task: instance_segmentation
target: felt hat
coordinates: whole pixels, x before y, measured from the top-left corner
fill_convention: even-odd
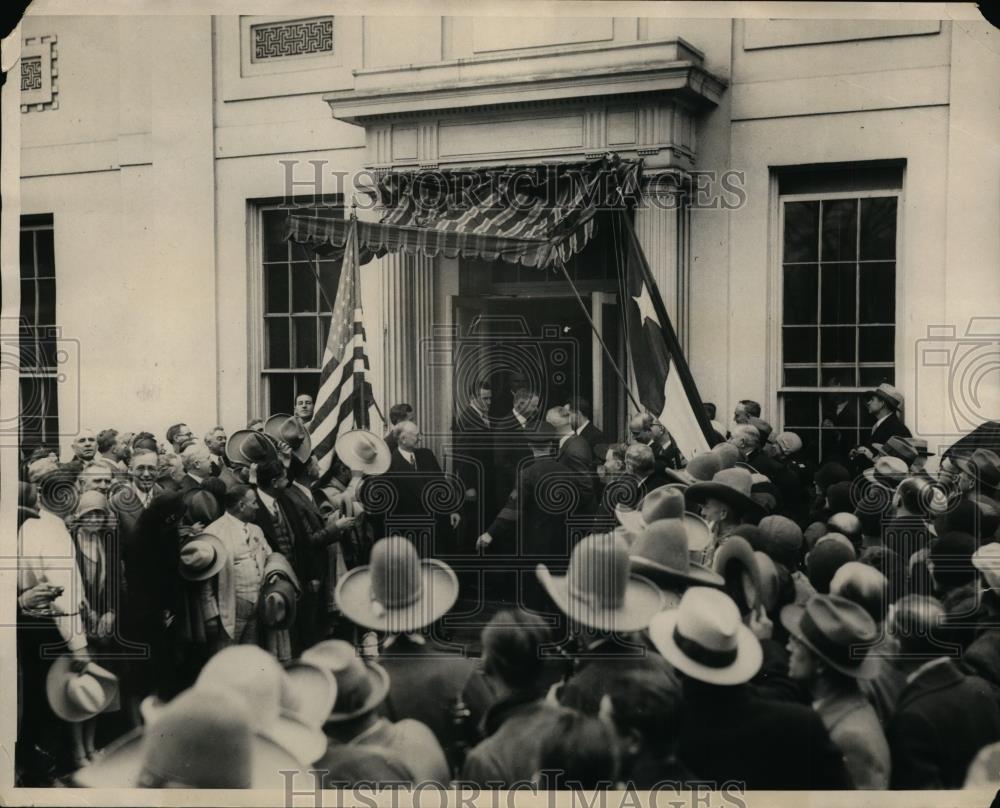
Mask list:
[[[776,565],[772,558],[763,552],[754,550],[754,555],[760,580],[760,604],[766,613],[771,613],[777,604],[780,592],[780,576]]]
[[[697,482],[704,482],[711,481],[715,474],[723,468],[718,454],[710,451],[693,456],[682,470],[664,469],[664,474],[673,481],[687,486]]]
[[[865,470],[862,475],[871,483],[877,484],[889,489],[894,490],[909,472],[909,467],[903,460],[892,456],[877,456],[872,467]]]
[[[437,621],[455,604],[459,593],[458,579],[451,567],[435,558],[421,559],[413,543],[402,536],[391,536],[377,541],[371,549],[370,564],[350,569],[338,582],[335,592],[336,603],[345,616],[359,626],[389,633],[404,633],[416,631]]]
[[[785,628],[795,637],[832,668],[850,677],[861,679],[870,679],[877,675],[880,668],[877,659],[868,655],[868,649],[878,640],[879,634],[872,616],[860,605],[839,595],[815,594],[802,606],[792,604],[785,606],[781,611],[780,619]]]
[[[258,646],[247,644],[228,646],[212,656],[199,673],[195,688],[209,687],[229,690],[245,699],[247,706],[251,711],[252,725],[256,733],[270,740],[291,754],[300,765],[306,766],[315,762],[326,752],[327,741],[321,730],[299,720],[297,713],[288,712],[285,706],[289,703],[287,674],[274,656]]]
[[[325,722],[339,723],[349,721],[371,712],[379,707],[386,698],[389,688],[389,677],[384,668],[376,663],[361,659],[351,644],[341,640],[324,640],[304,651],[302,660],[328,671],[334,676],[337,687],[336,699],[332,710]]]
[[[742,455],[739,449],[731,443],[727,442],[720,443],[713,447],[710,451],[717,456],[720,462],[721,470],[723,470],[734,467],[738,461],[742,461]]]
[[[871,389],[865,392],[864,398],[867,399],[873,396],[877,397],[884,401],[890,408],[897,411],[902,408],[904,402],[904,398],[901,392],[893,386],[887,383],[880,383],[877,388]]]
[[[307,462],[312,450],[311,436],[303,420],[296,416],[285,414],[276,414],[266,420],[264,426],[264,434],[275,440],[286,443],[291,449],[294,457],[303,463]]]
[[[775,514],[764,517],[758,524],[760,535],[760,549],[776,561],[791,569],[796,567],[799,561],[802,546],[804,539],[802,530],[795,522],[784,516]]]
[[[918,455],[922,457],[929,457],[935,455],[935,453],[929,451],[929,445],[927,440],[919,438],[910,438],[910,442],[917,451]]]
[[[665,518],[652,521],[637,537],[629,549],[631,560],[631,568],[669,592],[679,593],[689,586],[697,585],[723,587],[724,581],[721,576],[704,566],[692,562],[687,530],[684,521],[679,518]],[[668,597],[668,601],[672,599],[676,602],[679,596]]]
[[[201,533],[189,539],[180,549],[178,571],[182,578],[191,581],[201,581],[209,579],[218,574],[226,563],[229,554],[225,543],[217,536],[207,533]]]
[[[685,510],[676,516],[676,494],[680,493],[683,504],[683,493],[668,485],[653,490],[643,499],[641,512],[624,505],[615,505],[615,517],[631,541],[645,530],[651,522],[665,518],[681,518],[687,534],[691,555],[699,555],[710,545],[712,538],[711,529],[702,517]],[[648,499],[659,490],[665,492],[649,502],[649,507],[644,507]],[[650,518],[645,518],[644,514],[648,514]]]
[[[355,429],[345,433],[338,438],[335,445],[336,454],[344,464],[354,471],[360,471],[368,475],[379,475],[388,470],[391,462],[391,453],[388,446],[384,440],[375,434],[366,430]]]
[[[279,461],[279,456],[276,445],[271,437],[261,431],[249,429],[235,431],[227,441],[225,452],[227,459],[234,464],[248,466],[254,464],[260,465]]]
[[[761,584],[759,568],[751,544],[738,535],[729,535],[716,551],[713,560],[713,570],[724,579],[724,587],[742,614],[749,614],[761,603]]]
[[[741,685],[751,680],[761,668],[763,657],[760,642],[742,621],[738,607],[727,594],[719,590],[706,587],[691,587],[685,592],[677,609],[664,611],[654,616],[649,627],[650,638],[655,648],[674,668],[699,681],[717,685]]]
[[[60,656],[50,666],[46,679],[46,692],[50,708],[59,718],[72,723],[84,721],[102,713],[114,700],[119,688],[118,678],[114,674],[93,662],[83,662],[70,656]]]
[[[830,584],[834,575],[839,568],[848,562],[856,560],[856,552],[850,541],[843,534],[829,533],[819,539],[816,544],[807,554],[805,559],[808,579],[818,593],[825,594],[829,592]]]
[[[877,451],[880,456],[888,456],[895,457],[903,461],[908,468],[920,455],[909,439],[899,436],[892,436],[883,444],[874,444],[873,446]]]
[[[331,671],[307,661],[296,659],[288,662],[285,666],[287,681],[282,704],[283,712],[297,717],[300,722],[321,730],[336,703],[337,693],[337,682]]]
[[[889,603],[889,583],[887,577],[875,567],[860,561],[850,561],[838,568],[830,582],[830,593],[844,597],[859,604],[880,624],[885,618]]]
[[[253,733],[251,714],[244,700],[230,690],[211,687],[189,688],[157,711],[152,722],[133,730],[105,747],[93,762],[75,773],[74,780],[78,786],[92,788],[132,788],[173,784],[196,789],[279,789],[285,787],[286,779],[283,773],[301,768],[293,756],[270,740]]]
[[[838,533],[846,536],[855,547],[861,546],[863,530],[861,520],[853,513],[842,512],[833,514],[827,519],[826,527],[829,532]]]
[[[627,546],[623,538],[612,534],[593,534],[578,541],[571,554],[566,576],[552,576],[544,563],[536,566],[537,577],[558,608],[572,621],[598,630],[612,632],[628,632],[637,631],[647,627],[652,616],[664,607],[664,598],[659,588],[647,578],[631,573]]]
[[[962,471],[970,475],[986,489],[996,489],[1000,484],[1000,455],[989,449],[980,448],[973,451],[971,455],[967,457],[956,455],[951,457],[951,461]]]
[[[685,495],[688,505],[703,503],[708,498],[717,499],[736,509],[739,514],[749,517],[762,517],[764,513],[762,506],[752,499],[752,475],[748,470],[737,468],[725,468],[714,476],[712,481],[695,483],[686,490]]]

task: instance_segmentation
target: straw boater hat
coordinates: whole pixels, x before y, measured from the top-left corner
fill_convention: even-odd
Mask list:
[[[46,693],[50,707],[59,718],[72,723],[84,721],[102,713],[114,701],[118,691],[118,679],[114,674],[93,662],[85,663],[70,656],[61,656],[50,666],[46,680]]]
[[[290,712],[284,708],[288,703],[287,690],[289,686],[286,673],[275,657],[258,646],[243,644],[228,647],[212,656],[202,669],[195,684],[195,689],[206,687],[227,689],[242,696],[252,711],[253,726],[256,733],[270,740],[289,753],[303,766],[313,763],[323,756],[327,747],[326,738],[320,730],[300,720],[298,711]]]
[[[877,675],[880,669],[877,659],[868,655],[868,650],[878,639],[879,634],[875,622],[871,616],[861,605],[838,595],[817,594],[812,596],[803,607],[793,604],[785,606],[781,611],[780,620],[787,630],[832,668],[853,678],[870,679]]]
[[[201,533],[191,538],[180,548],[178,568],[179,574],[188,581],[201,581],[209,579],[218,574],[225,565],[229,555],[226,545],[219,537],[208,533]]]
[[[360,471],[368,475],[377,475],[385,473],[389,468],[391,461],[391,452],[384,439],[369,431],[356,429],[345,433],[338,438],[335,445],[336,454],[342,462],[354,471]]]
[[[303,420],[296,416],[285,414],[276,414],[267,419],[264,424],[264,433],[274,439],[286,443],[291,447],[293,455],[302,463],[307,462],[312,450],[311,436]]]
[[[133,788],[147,786],[178,785],[190,788],[275,789],[285,787],[285,772],[301,769],[293,756],[273,742],[252,732],[252,717],[244,700],[228,689],[204,687],[187,689],[157,712],[150,723],[133,730],[103,749],[93,763],[77,771],[74,776],[75,784],[87,788]]]
[[[654,614],[664,608],[664,598],[658,587],[646,578],[631,573],[627,545],[621,537],[609,533],[586,536],[574,547],[570,557],[567,576],[553,576],[543,563],[536,567],[537,577],[558,608],[572,621],[598,630],[610,632],[632,632],[645,628]]]
[[[725,589],[736,604],[743,615],[755,610],[761,602],[761,591],[762,587],[759,568],[751,544],[738,535],[731,535],[725,539],[716,552],[713,561],[713,570],[724,579]]]
[[[710,482],[701,482],[693,484],[686,490],[685,495],[688,505],[702,503],[709,498],[717,499],[736,509],[740,515],[761,517],[765,513],[761,505],[752,499],[752,476],[749,471],[739,468],[729,468],[718,472]]]
[[[229,438],[226,445],[225,454],[229,461],[237,465],[249,466],[256,463],[260,465],[279,461],[279,455],[275,444],[272,438],[264,432],[253,430],[245,429],[236,431]]]
[[[902,408],[904,401],[903,395],[893,386],[887,383],[881,383],[878,387],[867,391],[864,395],[864,400],[873,397],[877,397],[884,401],[890,408],[896,411]]]
[[[302,660],[330,672],[336,680],[337,692],[333,709],[325,719],[326,723],[341,723],[358,718],[378,708],[389,693],[389,676],[383,667],[373,662],[361,659],[351,644],[341,640],[327,640],[316,644],[303,653]]]
[[[372,547],[370,565],[352,568],[338,582],[335,592],[336,604],[352,622],[363,627],[389,633],[406,633],[416,631],[437,621],[455,604],[459,591],[457,576],[448,565],[435,559],[420,559],[415,546],[405,537],[391,536],[380,540]]]
[[[668,596],[669,605],[676,605],[680,593],[688,587],[696,585],[722,587],[725,582],[721,576],[704,566],[691,561],[688,532],[684,521],[677,518],[667,518],[653,521],[637,537],[630,549],[632,570],[647,577],[669,593],[676,593],[673,597]]]
[[[649,627],[650,638],[658,652],[676,669],[697,680],[716,685],[741,685],[751,680],[761,668],[763,657],[760,642],[742,621],[738,609],[729,596],[718,590],[705,587],[692,587],[685,592],[677,609],[660,612],[652,620]]]

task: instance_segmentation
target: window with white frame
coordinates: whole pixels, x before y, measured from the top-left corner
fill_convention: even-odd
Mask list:
[[[858,444],[872,427],[860,394],[884,382],[895,383],[897,245],[901,171],[879,172],[883,187],[869,187],[878,183],[846,175],[864,189],[832,191],[829,175],[819,184],[825,190],[809,192],[801,178],[779,185],[781,322],[780,327],[781,375],[779,393],[783,428],[798,433],[803,438],[805,457],[817,463],[829,460],[845,461],[849,450]],[[789,187],[806,192],[785,192]]]
[[[324,218],[343,218],[343,204],[339,201],[328,203],[305,202],[292,208],[282,203],[256,205],[260,283],[259,309],[262,320],[260,363],[260,414],[291,413],[295,398],[305,392],[315,397],[340,274],[341,260],[315,260],[299,246],[284,239],[285,220],[289,213]]]
[[[59,371],[57,355],[59,337],[56,321],[56,287],[53,216],[49,215],[21,216],[20,241],[20,310],[19,327],[20,361],[19,384],[19,438],[22,454],[26,457],[35,448],[42,446],[58,450],[58,399]]]

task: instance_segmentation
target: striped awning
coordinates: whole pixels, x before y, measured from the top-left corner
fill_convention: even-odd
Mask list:
[[[612,155],[586,163],[534,165],[464,171],[393,172],[382,178],[377,187],[379,202],[387,211],[379,223],[357,222],[361,264],[394,251],[429,257],[496,259],[542,269],[564,261],[582,250],[594,233],[594,216],[599,209],[617,208],[638,197],[641,161],[625,161]],[[285,237],[323,255],[341,255],[347,238],[348,221],[289,215]]]

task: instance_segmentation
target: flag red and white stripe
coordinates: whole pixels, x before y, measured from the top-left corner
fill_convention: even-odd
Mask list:
[[[369,408],[374,404],[371,387],[366,378],[369,362],[366,352],[363,319],[358,278],[359,269],[356,219],[352,218],[350,224],[327,343],[324,352],[322,367],[314,414],[309,426],[316,458],[323,473],[328,469],[333,457],[335,443],[340,434],[355,428],[370,428]]]

